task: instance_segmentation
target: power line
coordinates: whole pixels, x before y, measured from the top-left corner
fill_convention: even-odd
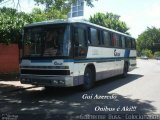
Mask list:
[[[20,11],[21,11],[21,9],[20,0],[6,0],[8,1],[4,1],[0,3],[0,6],[6,6],[6,7],[11,5],[13,9],[14,8]]]
[[[18,10],[18,6],[20,8],[20,12],[21,10],[20,0],[18,0],[17,3],[16,9]]]
[[[15,2],[16,1],[12,0],[13,5],[15,8]]]

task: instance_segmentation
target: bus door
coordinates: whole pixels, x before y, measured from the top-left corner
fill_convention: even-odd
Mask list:
[[[86,36],[87,30],[84,28],[86,27],[75,26],[74,29],[74,36],[73,34],[74,42],[74,58],[77,59],[85,59],[87,55],[87,49],[88,51],[87,44],[87,36],[86,38],[87,34]]]
[[[76,76],[80,76],[79,79],[79,83],[80,85],[83,81],[81,80],[84,78],[82,78],[84,74],[85,66],[86,62],[86,58],[88,49],[87,44],[87,30],[85,26],[81,25],[78,25],[78,24],[73,27],[74,28],[73,31],[73,36],[74,52],[74,62],[75,60],[74,69],[74,75]]]

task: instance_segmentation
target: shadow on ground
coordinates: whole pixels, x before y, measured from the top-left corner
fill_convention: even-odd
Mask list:
[[[116,77],[105,80],[98,82],[94,88],[86,92],[82,92],[79,87],[67,88],[53,88],[53,89],[49,91],[44,89],[38,89],[24,88],[26,89],[20,88],[3,92],[0,93],[0,113],[9,113],[17,115],[19,115],[19,118],[24,119],[32,119],[33,117],[38,120],[43,119],[52,119],[56,116],[59,116],[55,119],[66,117],[65,115],[84,114],[122,114],[126,113],[137,114],[135,113],[143,114],[152,113],[156,111],[156,107],[155,109],[151,104],[152,101],[148,101],[142,102],[138,99],[130,99],[129,97],[116,94],[109,94],[109,92],[117,88],[134,81],[143,76],[135,74],[130,74],[127,78],[123,79],[118,78]],[[117,99],[93,99],[93,98],[96,94],[99,95],[107,96],[111,97],[116,95]],[[10,89],[10,87],[14,87],[15,86],[10,86],[0,85],[0,90],[3,91],[2,89]],[[81,97],[85,94],[92,96],[92,99],[84,99]],[[95,111],[95,106],[99,106],[104,109],[100,111]],[[120,110],[118,112],[117,109],[119,106]],[[126,109],[128,108],[133,108],[131,109]],[[135,108],[132,107],[137,107]]]

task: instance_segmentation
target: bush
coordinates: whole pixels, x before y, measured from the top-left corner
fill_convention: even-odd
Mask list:
[[[28,23],[31,23],[32,22],[32,18],[27,14],[23,12],[17,12],[17,10],[16,9],[8,8],[2,7],[4,8],[0,8],[0,43],[7,43],[5,44],[14,43],[18,43],[18,42],[21,38],[21,32],[20,32],[24,25]]]
[[[154,57],[160,57],[160,51],[158,51],[154,53]]]
[[[145,49],[146,50],[142,50],[142,56],[146,56],[150,58],[153,58],[153,55],[151,50]]]

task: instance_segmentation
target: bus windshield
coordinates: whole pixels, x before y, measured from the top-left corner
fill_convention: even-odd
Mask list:
[[[71,46],[70,39],[69,26],[67,25],[44,25],[42,26],[32,27],[28,27],[24,29],[23,44],[23,57],[48,57],[65,56],[69,56]]]

